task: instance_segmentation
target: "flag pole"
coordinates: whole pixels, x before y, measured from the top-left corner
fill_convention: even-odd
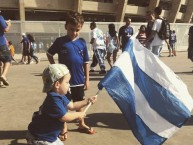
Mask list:
[[[83,112],[86,113],[86,112],[92,104],[90,101],[89,103]],[[98,97],[99,91],[101,90],[98,90],[95,96]]]

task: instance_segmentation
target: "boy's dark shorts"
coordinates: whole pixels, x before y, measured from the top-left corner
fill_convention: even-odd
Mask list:
[[[84,94],[85,96],[84,91],[84,86],[78,86],[74,87],[71,87],[71,94],[68,92],[66,96],[67,96],[67,98],[71,101],[72,100],[74,102],[80,101],[84,100]]]
[[[11,55],[9,50],[7,46],[8,45],[2,45],[4,46],[0,46],[0,61],[4,62],[2,63],[11,62]]]

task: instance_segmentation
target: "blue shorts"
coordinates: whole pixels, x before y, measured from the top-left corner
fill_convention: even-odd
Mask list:
[[[4,62],[2,63],[11,62],[11,55],[9,50],[7,46],[8,45],[2,45],[4,46],[0,46],[0,61]]]

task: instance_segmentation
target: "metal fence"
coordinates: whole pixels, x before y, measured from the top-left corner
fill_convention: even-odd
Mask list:
[[[62,36],[66,34],[66,31],[64,27],[65,22],[41,21],[27,21],[23,22],[17,21],[12,21],[12,26],[10,30],[6,35],[7,39],[12,41],[15,48],[16,53],[21,53],[21,48],[22,46],[20,42],[22,38],[21,35],[23,33],[29,33],[33,35],[34,35],[36,42],[35,49],[36,47],[36,52],[46,52],[46,51],[55,40],[58,37]],[[177,51],[185,51],[187,50],[188,40],[188,33],[190,25],[191,24],[177,23],[173,23],[175,24],[171,24],[171,29],[176,31],[177,38],[177,42],[176,47]],[[91,54],[92,53],[90,43],[89,45],[90,38],[91,40],[90,33],[90,22],[85,22],[80,34],[80,37],[83,37],[86,41]],[[105,34],[108,29],[108,22],[97,22],[97,27],[101,29]],[[134,33],[137,33],[140,26],[140,25],[145,24],[146,26],[146,23],[132,23],[131,25],[134,29]],[[124,23],[118,23],[114,22],[117,31],[118,31],[120,27],[124,25]],[[167,51],[167,46],[165,45],[164,44],[163,51]]]

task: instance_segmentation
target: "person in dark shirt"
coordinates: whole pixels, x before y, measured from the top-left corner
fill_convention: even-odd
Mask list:
[[[131,19],[130,18],[126,18],[126,24],[119,29],[119,33],[118,36],[120,41],[121,39],[121,45],[122,53],[125,49],[126,45],[130,38],[133,34],[134,32],[133,33],[133,29],[130,25],[131,23]]]
[[[5,36],[5,32],[9,31],[9,30],[11,26],[11,22],[10,20],[6,21],[5,21],[3,16],[1,14],[1,10],[0,12],[0,86],[5,85],[5,86],[9,86],[9,83],[6,77],[8,71],[10,66],[11,61],[11,57],[10,52],[8,48],[7,41]]]
[[[188,36],[189,34],[188,41],[188,57],[193,63],[193,27],[192,25],[189,29],[189,31]]]
[[[150,37],[152,29],[155,19],[154,12],[152,11],[147,11],[146,14],[147,27],[146,28],[146,38]],[[146,45],[147,49],[151,50],[151,43],[153,40],[153,38],[147,42]]]

